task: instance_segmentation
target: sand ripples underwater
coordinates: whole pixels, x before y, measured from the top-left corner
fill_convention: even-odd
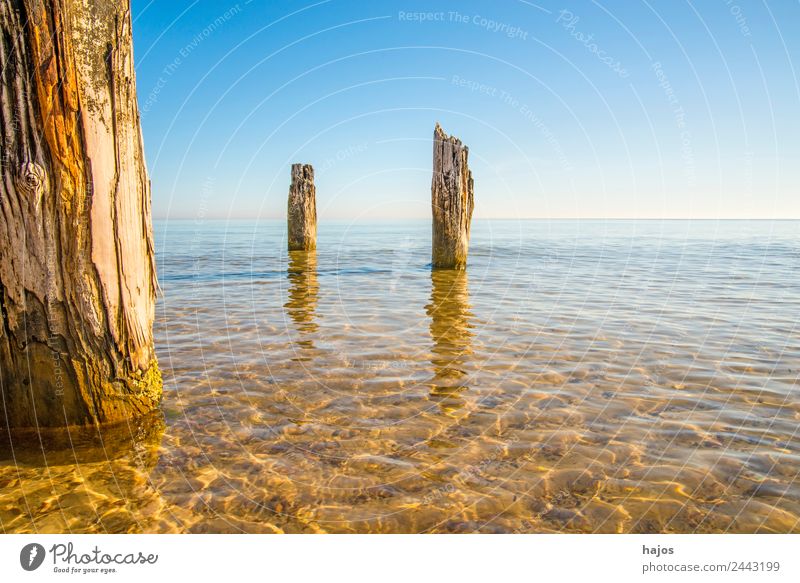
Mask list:
[[[476,222],[467,272],[430,271],[430,225],[416,222],[373,225],[320,224],[319,252],[286,254],[283,224],[192,222],[156,223],[162,297],[157,310],[156,337],[165,386],[162,413],[118,427],[0,445],[0,526],[12,532],[800,532],[800,394],[797,389],[800,366],[800,224],[792,222]]]

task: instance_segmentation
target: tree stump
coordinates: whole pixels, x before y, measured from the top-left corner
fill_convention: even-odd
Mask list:
[[[467,261],[471,221],[474,206],[473,179],[468,166],[468,149],[459,139],[447,135],[437,122],[434,132],[433,150],[432,207],[433,222],[432,229],[432,264],[433,268],[465,269]]]
[[[314,171],[312,165],[306,164],[293,164],[291,172],[291,184],[288,199],[288,250],[293,251],[308,251],[316,249],[317,223],[314,177]]]
[[[159,405],[162,385],[154,351],[152,329],[157,284],[151,221],[150,185],[145,164],[136,95],[129,1],[87,0],[0,0],[0,142],[2,149],[0,196],[0,409],[0,424],[14,428],[89,425],[121,420],[146,413]]]

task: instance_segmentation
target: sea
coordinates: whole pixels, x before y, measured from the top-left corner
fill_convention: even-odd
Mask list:
[[[2,532],[387,533],[799,533],[800,522],[800,221],[474,220],[466,271],[430,269],[430,221],[320,222],[317,251],[287,253],[284,221],[158,220],[154,225],[160,288],[155,327],[157,353],[164,380],[163,408],[151,416],[117,426],[0,450],[0,527]]]

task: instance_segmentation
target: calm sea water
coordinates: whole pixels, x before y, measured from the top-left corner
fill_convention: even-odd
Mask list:
[[[467,272],[430,271],[430,228],[428,222],[321,223],[317,254],[287,254],[283,222],[156,222],[158,261],[163,296],[157,307],[156,340],[165,382],[163,414],[96,435],[72,436],[73,449],[63,449],[64,439],[45,440],[46,464],[40,446],[0,454],[0,525],[11,532],[800,532],[800,223],[715,221],[476,221]]]

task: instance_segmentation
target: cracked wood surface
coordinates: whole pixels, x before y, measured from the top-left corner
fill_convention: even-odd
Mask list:
[[[82,425],[121,420],[154,409],[161,399],[161,380],[154,352],[152,329],[157,284],[150,207],[150,185],[145,164],[136,95],[129,3],[100,0],[0,0],[0,137],[2,148],[0,199],[0,390],[2,394],[0,423],[15,427]]]
[[[432,264],[434,268],[466,269],[471,223],[474,206],[474,188],[472,174],[468,166],[468,149],[459,139],[447,135],[437,122],[434,132],[433,147],[432,205],[433,222],[432,229]]]
[[[288,250],[293,251],[308,251],[316,249],[317,223],[314,177],[313,166],[306,164],[293,164],[291,171],[291,184],[288,197]]]

